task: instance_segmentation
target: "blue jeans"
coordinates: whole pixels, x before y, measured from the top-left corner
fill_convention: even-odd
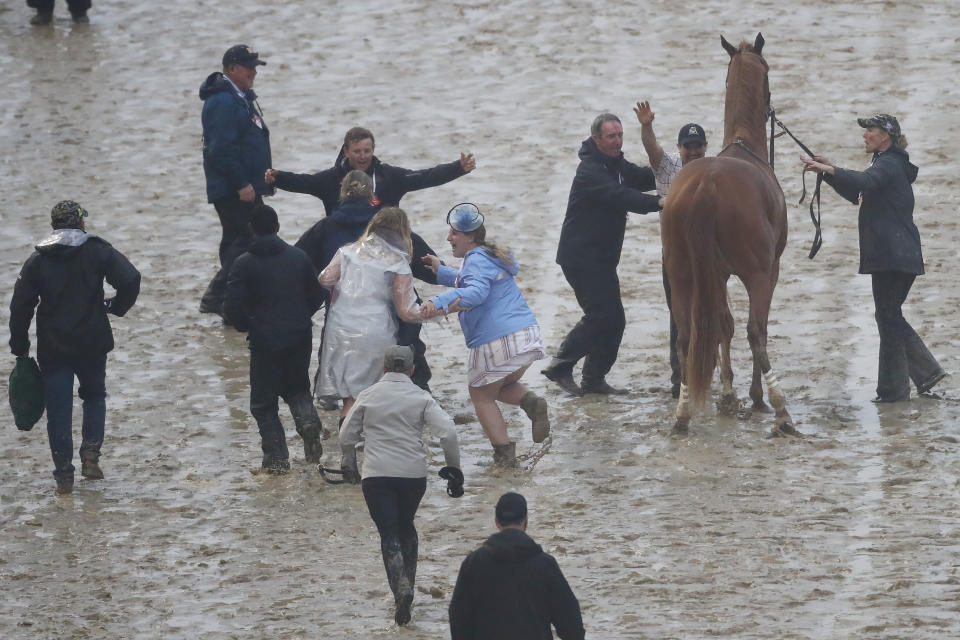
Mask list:
[[[54,477],[58,479],[72,479],[74,475],[72,429],[73,387],[75,375],[79,383],[78,395],[82,400],[82,443],[80,449],[80,459],[98,460],[104,437],[105,413],[105,378],[106,354],[98,357],[70,362],[43,360],[39,361],[43,382],[46,405],[48,439],[55,468]]]

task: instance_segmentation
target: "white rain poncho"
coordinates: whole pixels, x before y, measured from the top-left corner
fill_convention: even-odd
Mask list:
[[[353,398],[381,378],[385,350],[396,343],[398,328],[397,316],[408,322],[421,322],[421,307],[417,304],[408,256],[398,238],[387,239],[389,232],[379,231],[366,238],[341,248],[320,275],[320,283],[327,288],[333,288],[330,310],[327,316],[320,356],[320,369],[314,393],[319,398]]]

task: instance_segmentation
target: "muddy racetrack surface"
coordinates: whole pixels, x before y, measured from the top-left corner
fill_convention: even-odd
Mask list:
[[[454,160],[463,149],[477,154],[478,171],[444,187],[409,195],[402,203],[418,231],[448,260],[443,215],[451,204],[470,199],[488,213],[489,234],[513,247],[522,265],[519,280],[553,350],[580,314],[553,258],[579,145],[595,113],[610,109],[624,118],[627,158],[646,164],[631,104],[650,98],[665,148],[685,121],[704,124],[715,154],[721,143],[726,54],[718,42],[763,36],[777,114],[811,147],[844,167],[866,167],[855,117],[885,110],[898,115],[921,173],[915,187],[927,272],[914,286],[904,312],[948,371],[960,371],[957,269],[958,166],[946,143],[959,127],[957,4],[945,2],[783,3],[709,0],[703,3],[475,2],[248,3],[96,1],[89,26],[73,26],[61,1],[52,28],[30,28],[28,8],[13,0],[0,8],[2,191],[0,253],[7,295],[33,244],[47,232],[50,206],[62,198],[78,199],[91,213],[89,227],[127,254],[144,275],[142,298],[126,318],[113,322],[118,348],[109,358],[107,432],[100,483],[79,479],[72,497],[55,498],[43,421],[31,433],[17,433],[8,414],[0,434],[0,636],[8,638],[333,638],[447,638],[446,609],[461,559],[493,530],[493,503],[504,490],[520,490],[531,502],[530,534],[556,557],[579,598],[590,638],[952,638],[960,633],[958,554],[960,389],[955,375],[941,386],[946,399],[873,406],[878,341],[868,277],[857,275],[856,209],[831,192],[824,193],[824,248],[813,262],[806,257],[813,231],[800,195],[798,152],[786,138],[777,142],[777,171],[790,205],[790,235],[771,314],[769,350],[803,439],[767,439],[773,415],[743,409],[737,417],[699,416],[686,440],[668,439],[674,406],[668,392],[667,312],[661,288],[658,217],[631,215],[620,274],[629,326],[610,382],[631,388],[629,397],[572,399],[547,384],[536,364],[526,379],[547,396],[555,426],[553,446],[531,472],[502,474],[489,469],[490,448],[472,414],[465,387],[465,348],[456,323],[424,329],[436,397],[459,421],[468,493],[454,502],[432,478],[418,517],[421,557],[412,625],[396,630],[375,529],[357,488],[326,486],[307,464],[285,408],[294,471],[282,479],[254,477],[260,442],[248,412],[247,353],[243,336],[195,310],[215,264],[220,225],[204,197],[197,88],[230,44],[247,41],[269,61],[256,80],[278,168],[305,171],[329,167],[345,130],[359,123],[374,130],[383,161],[416,169]],[[292,242],[323,213],[311,196],[282,194],[270,201],[281,216],[281,236]],[[737,390],[745,399],[749,376],[744,288],[732,281]],[[522,452],[534,448],[520,411],[507,411]],[[336,440],[330,440],[325,463],[338,466]]]

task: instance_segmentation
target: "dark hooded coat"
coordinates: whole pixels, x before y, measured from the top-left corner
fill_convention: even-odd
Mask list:
[[[39,360],[68,361],[103,356],[115,347],[107,312],[121,317],[133,306],[139,294],[141,275],[123,255],[104,240],[79,229],[59,229],[36,246],[36,250],[25,263],[16,282],[10,308],[10,345],[12,353],[19,356],[29,354],[30,342],[28,333],[35,308],[37,319],[37,356]],[[117,291],[114,298],[104,299],[104,279]]]
[[[230,270],[224,304],[224,316],[239,331],[248,332],[251,349],[274,351],[310,342],[312,334],[312,316],[323,303],[323,289],[319,283],[317,273],[310,260],[303,251],[286,243],[275,234],[254,237],[247,252],[237,258]]]
[[[462,563],[449,608],[449,617],[452,640],[552,640],[551,624],[555,627],[560,640],[579,640],[585,637],[579,604],[554,558],[544,552],[523,530],[508,528],[493,535],[478,549],[470,554]]]
[[[854,204],[860,204],[859,219],[860,264],[858,273],[867,274],[884,271],[893,271],[922,276],[924,271],[919,232],[913,220],[914,198],[912,185],[918,174],[918,167],[911,163],[907,151],[892,147],[885,151],[874,154],[871,166],[863,172],[835,167],[835,176],[824,172],[824,181],[831,185],[841,196]]]
[[[411,170],[386,164],[374,156],[370,165],[366,172],[374,181],[374,191],[382,206],[398,206],[402,197],[409,192],[442,185],[466,174],[461,165],[459,160],[422,170]],[[341,181],[350,170],[348,159],[341,149],[333,167],[314,174],[298,174],[281,171],[276,173],[275,186],[282,190],[313,195],[323,201],[326,215],[330,215],[337,207]]]
[[[591,137],[582,143],[579,153],[580,162],[570,191],[567,209],[561,232],[556,261],[560,266],[577,269],[596,269],[615,268],[619,262],[624,238],[627,212],[645,213],[659,210],[659,197],[643,193],[656,188],[653,170],[648,167],[640,167],[624,159],[622,152],[616,159],[601,153]]]

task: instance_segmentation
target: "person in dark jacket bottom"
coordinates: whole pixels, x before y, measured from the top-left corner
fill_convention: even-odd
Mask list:
[[[527,528],[527,506],[525,498],[520,494],[509,492],[499,498],[495,512],[495,522],[498,532],[490,537],[480,548],[468,555],[461,566],[449,608],[449,620],[452,640],[552,640],[551,624],[561,640],[582,640],[585,636],[579,604],[554,558],[544,552],[525,532]]]
[[[43,381],[47,416],[47,428],[58,494],[71,494],[74,482],[72,427],[73,383],[75,376],[79,381],[79,395],[83,402],[81,458],[83,476],[92,480],[104,478],[99,462],[105,429],[105,380],[106,354],[114,348],[114,342],[107,313],[122,317],[136,301],[140,287],[140,274],[124,256],[104,240],[85,231],[84,218],[88,213],[75,201],[63,201],[54,206],[51,215],[53,234],[39,243],[24,265],[16,282],[10,308],[10,348],[15,356],[28,356],[30,347],[28,331],[36,307],[37,311],[37,355]],[[103,279],[115,289],[116,297],[104,299]]]
[[[863,136],[866,153],[872,154],[872,165],[863,172],[835,167],[825,157],[802,158],[805,169],[823,174],[824,181],[851,203],[859,205],[860,274],[871,274],[876,319],[880,336],[879,365],[876,402],[895,402],[909,399],[911,378],[921,394],[927,393],[947,375],[904,317],[901,308],[916,277],[924,273],[919,232],[913,220],[914,198],[912,185],[918,174],[918,168],[910,162],[906,149],[907,143],[896,118],[888,114],[878,114],[872,117],[858,119],[858,124],[865,129]]]
[[[254,237],[248,251],[237,258],[230,271],[224,305],[224,316],[238,331],[249,332],[250,362],[250,407],[259,429],[263,454],[262,469],[270,473],[284,473],[290,468],[287,444],[279,413],[278,398],[282,397],[289,407],[299,434],[303,440],[305,458],[308,463],[318,463],[322,454],[322,424],[311,399],[308,369],[312,350],[312,317],[322,304],[323,292],[311,261],[303,251],[289,245],[278,237],[279,224],[276,212],[269,206],[259,205],[251,212],[250,229]]]
[[[625,235],[627,212],[645,213],[658,210],[661,199],[643,192],[656,188],[654,173],[649,167],[640,167],[626,160],[622,154],[623,128],[618,117],[608,112],[596,116],[591,126],[591,137],[583,141],[579,153],[580,162],[570,190],[567,208],[561,230],[556,259],[583,312],[583,316],[564,338],[554,358],[541,373],[576,397],[586,393],[613,395],[627,394],[629,390],[613,387],[605,379],[616,360],[626,323],[617,270]],[[573,380],[573,368],[582,358],[583,362],[581,386]]]

